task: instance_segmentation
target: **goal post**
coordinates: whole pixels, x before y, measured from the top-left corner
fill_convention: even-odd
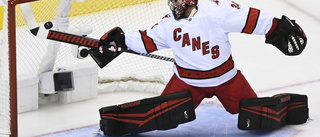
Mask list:
[[[17,89],[17,81],[16,58],[16,35],[15,30],[16,32],[16,26],[15,21],[16,23],[15,12],[15,6],[20,3],[30,2],[34,0],[22,0],[18,1],[10,0],[5,2],[5,9],[4,18],[3,22],[4,26],[8,28],[8,29],[2,31],[2,35],[1,48],[2,51],[0,55],[1,59],[0,61],[1,73],[0,71],[1,76],[0,80],[1,84],[1,95],[0,93],[1,99],[0,118],[1,122],[0,131],[0,135],[3,136],[9,135],[12,137],[17,137],[18,135],[17,126],[18,128],[18,118],[17,114],[18,112]],[[7,35],[3,34],[7,32]]]
[[[18,114],[21,107],[21,103],[24,97],[21,97],[21,88],[26,92],[38,95],[36,98],[29,99],[31,103],[33,101],[39,105],[44,102],[38,102],[38,99],[42,97],[40,92],[41,74],[50,71],[54,72],[71,68],[78,68],[90,66],[96,62],[89,56],[85,57],[79,56],[79,52],[84,48],[79,46],[58,42],[54,44],[48,40],[34,36],[30,31],[30,26],[27,25],[27,17],[23,16],[23,7],[21,4],[30,4],[33,18],[37,24],[42,25],[48,21],[56,21],[60,26],[59,31],[70,32],[76,30],[76,32],[83,30],[84,26],[90,26],[91,30],[86,31],[87,36],[98,39],[106,32],[115,26],[119,26],[127,33],[136,30],[142,30],[150,28],[170,11],[167,5],[167,0],[96,0],[4,0],[4,13],[3,26],[1,30],[0,71],[0,118],[1,122],[0,127],[0,136],[9,136],[14,137],[18,136]],[[121,91],[131,91],[150,92],[159,94],[172,75],[172,62],[136,55],[129,53],[123,53],[101,70],[96,64],[97,72],[97,77],[92,81],[96,81],[97,85],[93,90],[97,90],[98,94]],[[163,50],[152,53],[158,55],[173,58],[172,50]],[[71,7],[67,11],[62,11],[67,8],[61,8],[61,2],[71,2]],[[25,91],[24,86],[31,86],[24,83],[24,81],[31,83],[34,88],[29,88]],[[53,56],[48,56],[48,52],[52,52]],[[25,79],[32,75],[32,79]],[[37,107],[29,111],[36,111]],[[54,95],[51,96],[61,97],[61,95]],[[47,64],[42,62],[47,60]],[[76,88],[74,92],[79,89]]]
[[[3,88],[1,84],[1,93],[2,91],[1,98],[2,102],[1,103],[1,113],[0,117],[2,125],[0,130],[0,134],[6,135],[6,134],[11,136],[9,137],[17,137],[18,135],[18,118],[17,114],[18,112],[17,89],[17,81],[16,58],[16,36],[15,32],[16,30],[15,21],[16,23],[15,14],[15,6],[20,3],[29,2],[33,1],[31,0],[22,0],[18,1],[10,0],[6,3],[5,9],[9,12],[5,13],[4,14],[4,19],[5,21],[7,17],[8,32],[7,30],[8,35],[9,36],[4,39],[8,39],[8,43],[7,47],[3,47],[7,45],[4,45],[0,46],[4,49],[8,49],[9,50],[4,50],[2,51],[7,51],[9,53],[2,52],[2,57],[6,54],[11,55],[3,58],[5,59],[3,60],[1,57],[1,61],[1,72],[2,74],[1,83],[6,84]],[[5,95],[9,95],[8,98],[2,96]],[[8,105],[9,107],[7,108],[3,105]],[[8,59],[8,63],[7,61],[3,61]],[[4,111],[2,110],[3,108],[2,107],[4,107]]]

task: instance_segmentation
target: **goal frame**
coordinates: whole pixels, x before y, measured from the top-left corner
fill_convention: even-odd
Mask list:
[[[8,46],[9,50],[8,51],[10,56],[9,57],[9,73],[10,97],[10,133],[11,131],[10,137],[18,137],[18,112],[17,87],[17,83],[16,54],[16,23],[15,25],[16,19],[15,14],[16,10],[15,9],[16,5],[23,3],[37,1],[39,0],[9,0],[8,3],[8,17]]]
[[[22,9],[22,4],[31,3],[35,4],[44,2],[40,0],[4,0],[5,8],[4,12],[5,14],[4,22],[6,31],[3,31],[2,36],[4,40],[6,51],[2,52],[6,55],[4,61],[4,73],[6,77],[5,82],[5,97],[10,98],[4,104],[6,109],[6,113],[10,114],[5,116],[7,123],[5,126],[3,134],[6,136],[14,137],[18,136],[18,132],[23,133],[23,129],[18,130],[20,122],[18,122],[18,115],[21,111],[20,107],[21,101],[19,99],[24,92],[20,92],[21,88],[21,83],[25,79],[20,75],[26,72],[31,74],[36,78],[43,73],[36,72],[33,65],[25,71],[21,69],[25,66],[24,62],[20,63],[19,62],[24,54],[19,53],[24,49],[19,47],[21,43],[21,38],[23,38],[20,31],[27,32],[27,24],[20,24],[19,21],[23,22],[26,20],[21,19],[20,13]],[[137,73],[129,71],[128,75],[119,75],[122,77],[113,77],[109,75],[105,75],[106,70],[110,71],[110,67],[116,66],[114,62],[102,69],[98,71],[98,75],[102,74],[103,76],[98,78],[98,93],[100,94],[118,91],[123,89],[122,87],[117,85],[125,84],[124,87],[131,87],[130,91],[140,91],[152,93],[156,93],[161,92],[165,84],[166,80],[172,76],[171,68],[172,69],[173,54],[167,54],[163,52],[155,52],[155,54],[142,54],[142,56],[137,56],[129,52],[129,54],[125,53],[115,61],[123,60],[127,58],[134,58],[142,63],[147,64],[144,68],[152,70],[152,73],[145,75],[137,75]],[[124,5],[125,8],[129,8],[131,10],[138,6],[148,7],[146,8],[152,7],[156,4],[144,4],[146,3],[156,1],[154,0],[140,0],[144,3],[134,3],[135,5]],[[166,7],[164,11],[162,6],[159,7],[162,7],[160,14],[149,19],[154,23],[168,12]],[[152,24],[148,23],[148,25],[131,28],[131,24],[127,26],[128,32],[137,29],[144,29]],[[36,22],[43,25],[43,22],[52,20],[50,15],[50,19],[38,20]],[[112,13],[120,11],[118,7],[108,9]],[[161,64],[161,71],[154,70],[154,66]],[[101,32],[99,31],[89,37],[99,37]],[[54,67],[52,71],[58,70],[62,65]],[[139,90],[135,89],[141,81],[143,86],[139,86]],[[35,10],[33,15],[38,16],[39,11]],[[49,102],[36,102],[41,105],[42,104],[48,103]],[[128,24],[120,23],[121,26],[126,26]],[[146,85],[149,83],[154,84],[154,86]],[[144,69],[139,70],[139,72],[145,72]],[[107,25],[106,28],[109,28],[113,25]],[[84,59],[83,58],[82,62],[89,61]],[[40,63],[37,59],[35,63]],[[167,70],[164,74],[162,70]],[[71,52],[69,50],[62,50],[64,51]],[[31,41],[30,39],[26,39],[26,41]],[[156,62],[153,64],[154,58]],[[95,64],[93,60],[91,64]],[[6,105],[7,102],[11,105]],[[129,57],[122,57],[127,55]],[[49,15],[48,13],[43,15]],[[32,33],[28,33],[32,36]],[[22,53],[28,53],[27,51]],[[73,51],[71,55],[74,55]],[[146,59],[146,61],[140,61]],[[40,83],[31,83],[36,84]],[[73,20],[73,16],[71,15]],[[166,74],[166,76],[162,75]],[[168,74],[167,73],[170,70]]]

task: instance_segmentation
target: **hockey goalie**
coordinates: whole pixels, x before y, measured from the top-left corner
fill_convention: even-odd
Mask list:
[[[274,46],[287,56],[295,56],[301,54],[305,48],[307,43],[307,38],[304,32],[297,22],[284,15],[280,18],[276,18],[269,14],[258,9],[250,7],[242,6],[230,0],[209,0],[198,3],[198,0],[169,0],[168,4],[172,12],[163,17],[158,23],[151,28],[146,30],[139,30],[125,34],[120,27],[115,27],[101,37],[99,45],[115,49],[125,49],[134,51],[140,53],[149,53],[158,50],[169,48],[173,50],[175,61],[173,67],[174,74],[168,83],[160,96],[114,106],[105,107],[100,109],[100,117],[101,115],[100,127],[104,134],[110,136],[118,136],[127,135],[154,130],[163,130],[175,128],[180,124],[195,120],[195,114],[194,110],[201,102],[205,98],[209,98],[216,96],[222,104],[226,111],[232,114],[239,114],[238,128],[246,130],[269,129],[275,129],[287,124],[298,124],[305,123],[308,118],[308,113],[307,96],[298,94],[283,93],[270,97],[259,98],[248,82],[241,72],[236,67],[231,52],[231,43],[230,45],[228,34],[232,32],[259,35],[264,35],[266,43]]]

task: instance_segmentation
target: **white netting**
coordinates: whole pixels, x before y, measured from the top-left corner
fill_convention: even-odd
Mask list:
[[[87,25],[92,27],[93,33],[89,35],[89,37],[98,38],[110,29],[116,26],[122,27],[125,32],[129,32],[133,30],[144,29],[151,27],[161,19],[169,11],[165,0],[156,1],[150,0],[145,2],[136,4],[127,2],[122,4],[123,7],[96,12],[88,14],[89,13],[81,13],[85,15],[74,16],[70,17],[69,28]],[[171,69],[172,63],[168,63],[168,62],[144,57],[140,57],[136,55],[123,54],[99,71],[99,83],[105,83],[113,80],[118,81],[126,80],[129,77],[134,77],[133,81],[149,81],[163,84],[167,82],[171,75]],[[17,28],[17,43],[23,43],[23,45],[17,45],[18,65],[18,74],[29,73],[35,73],[38,71],[41,60],[44,55],[47,48],[48,40],[37,38],[30,34],[28,27],[25,25]],[[66,44],[61,44],[55,64],[54,70],[55,69],[70,65],[93,61],[90,57],[83,59],[74,58],[71,53],[71,46]],[[100,0],[101,3],[95,5],[112,8],[115,5],[119,6],[119,2]],[[83,4],[77,8],[72,7],[71,11],[80,11],[98,7],[90,7],[93,5],[87,4]],[[162,51],[154,54],[159,54],[172,57],[170,50],[166,51]],[[46,7],[53,0],[46,0],[41,3],[41,7]],[[45,19],[37,19],[45,21],[52,20],[52,17],[44,17]],[[52,12],[58,8],[52,8],[52,11],[48,9],[47,12]],[[42,13],[38,13],[34,11],[35,15],[43,15]],[[52,4],[50,7],[59,6],[56,4]]]
[[[1,120],[0,129],[0,137],[11,134],[10,133],[10,100],[9,95],[10,97],[9,82],[9,63],[8,44],[8,38],[5,34],[9,33],[7,29],[3,29],[1,32],[0,49],[1,49],[0,52],[0,122]],[[8,15],[4,14],[5,16],[3,22],[3,28],[7,28],[7,16]],[[5,6],[4,9],[7,9],[7,6]]]
[[[115,1],[111,0],[87,0],[83,2],[78,2],[72,1],[72,6],[69,14],[68,25],[69,28],[80,26],[92,26],[93,32],[87,36],[99,39],[102,35],[115,26],[119,26],[127,33],[134,30],[143,30],[151,27],[170,11],[167,5],[167,0],[119,0]],[[139,91],[160,93],[172,74],[172,62],[164,61],[127,53],[124,53],[98,72],[98,90],[101,94],[103,92],[128,91]],[[53,49],[58,51],[56,58],[44,58],[48,49],[49,41],[45,39],[39,38],[31,34],[29,29],[22,14],[20,6],[16,6],[16,25],[17,71],[17,76],[28,74],[39,74],[39,69],[44,70],[40,66],[42,60],[53,60],[54,64],[52,68],[47,65],[45,69],[50,69],[54,71],[67,66],[83,65],[94,62],[90,56],[84,59],[79,59],[73,56],[71,51],[72,45],[62,43],[60,47]],[[10,116],[9,79],[8,52],[7,25],[4,21],[5,25],[1,31],[2,37],[1,41],[0,60],[0,122],[0,134],[9,134]],[[55,20],[56,14],[59,4],[59,0],[43,0],[30,3],[35,19],[40,26],[47,21],[51,21]],[[169,57],[173,57],[170,49],[153,53]],[[3,20],[6,21],[7,17]]]

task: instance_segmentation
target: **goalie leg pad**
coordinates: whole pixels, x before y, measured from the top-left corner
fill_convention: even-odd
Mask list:
[[[308,100],[306,95],[291,94],[291,100],[290,105],[291,105],[288,111],[287,120],[287,124],[299,124],[306,123],[309,117],[309,112],[307,100]]]
[[[306,122],[309,117],[308,110],[307,97],[306,95],[292,94],[278,94],[272,97],[256,98],[241,100],[240,105],[240,110],[238,118],[238,128],[244,130],[249,130],[270,129],[277,129],[287,124],[301,124]]]
[[[190,91],[179,92],[160,96],[151,98],[148,98],[124,104],[111,106],[102,108],[99,110],[101,119],[100,122],[100,129],[108,136],[120,136],[134,134],[154,130],[165,130],[175,128],[180,124],[185,123],[191,121],[195,119],[195,113],[192,99]]]

